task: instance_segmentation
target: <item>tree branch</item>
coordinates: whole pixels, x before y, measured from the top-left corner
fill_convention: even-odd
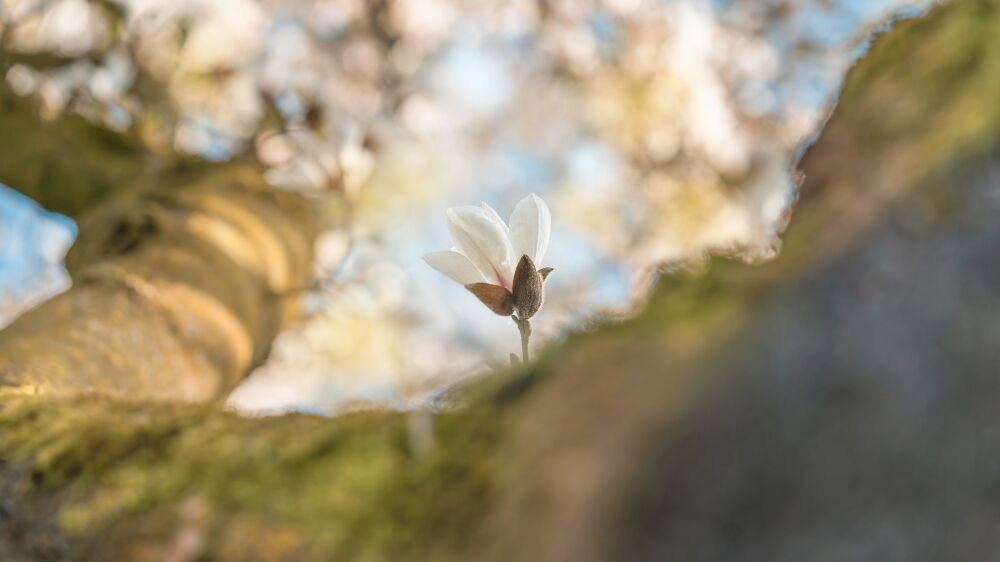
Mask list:
[[[80,237],[66,260],[74,279],[73,288],[27,313],[0,333],[0,385],[55,390],[97,390],[125,396],[201,400],[222,396],[265,356],[273,338],[297,313],[298,299],[279,298],[286,289],[303,285],[309,279],[316,224],[310,204],[296,195],[275,191],[263,185],[257,170],[234,165],[175,175],[158,190],[124,193],[92,211],[80,223]]]

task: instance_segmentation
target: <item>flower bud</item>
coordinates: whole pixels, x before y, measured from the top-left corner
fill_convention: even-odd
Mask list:
[[[526,320],[531,318],[541,307],[543,299],[543,278],[528,255],[522,255],[515,272],[512,287],[513,307],[520,319]]]

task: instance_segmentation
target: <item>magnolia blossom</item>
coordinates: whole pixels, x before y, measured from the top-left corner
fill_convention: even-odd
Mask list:
[[[534,193],[518,202],[510,218],[509,226],[503,221],[495,210],[484,202],[480,207],[470,206],[447,209],[448,227],[455,249],[427,254],[423,258],[429,265],[466,287],[494,312],[504,316],[511,316],[515,311],[520,319],[528,319],[540,308],[542,299],[542,283],[552,268],[537,269],[535,265],[543,259],[549,242],[551,227],[551,215],[545,202]]]

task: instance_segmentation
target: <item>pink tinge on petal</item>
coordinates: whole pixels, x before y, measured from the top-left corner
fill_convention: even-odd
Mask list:
[[[512,290],[512,280],[507,278],[502,274],[494,267],[493,271],[496,278],[497,284],[509,290]]]

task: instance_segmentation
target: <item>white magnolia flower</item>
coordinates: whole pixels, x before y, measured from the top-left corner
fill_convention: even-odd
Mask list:
[[[551,272],[551,268],[536,269],[535,265],[543,259],[549,242],[551,227],[551,215],[545,202],[534,193],[518,202],[510,218],[509,227],[493,208],[483,202],[481,207],[470,206],[447,209],[448,225],[455,249],[427,254],[423,258],[429,265],[466,287],[494,312],[508,317],[516,312],[523,321],[531,317],[542,304],[542,281]]]

